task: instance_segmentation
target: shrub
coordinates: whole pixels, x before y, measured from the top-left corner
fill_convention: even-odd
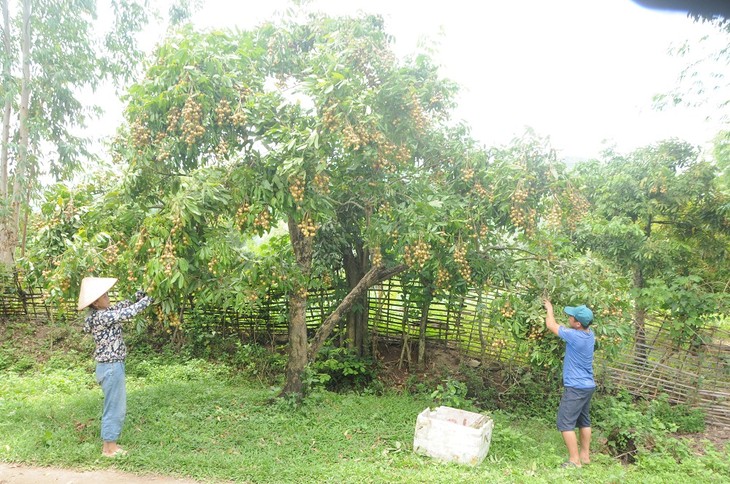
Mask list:
[[[232,363],[234,367],[246,376],[254,377],[263,383],[274,383],[282,374],[286,365],[286,357],[255,343],[247,344],[242,344],[236,341],[237,349],[232,358]]]
[[[335,347],[331,345],[326,345],[321,350],[316,360],[310,365],[307,379],[311,387],[320,386],[332,391],[362,390],[372,382],[377,375],[376,367],[372,358],[360,356],[344,347]]]
[[[452,378],[447,378],[442,381],[431,394],[435,404],[468,410],[474,410],[474,404],[471,399],[467,397],[467,384]]]
[[[669,434],[675,432],[698,432],[705,428],[703,411],[690,409],[683,405],[673,405],[669,403],[667,394],[663,394],[651,400],[645,401],[635,401],[627,392],[623,391],[615,395],[597,399],[593,407],[595,420],[593,424],[607,434],[607,447],[610,454],[621,457],[625,462],[634,462],[639,454],[652,450],[669,456],[678,461],[686,457],[687,452],[678,446],[674,439],[668,444]]]

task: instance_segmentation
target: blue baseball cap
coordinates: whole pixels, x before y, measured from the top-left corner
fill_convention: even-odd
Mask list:
[[[580,322],[582,326],[587,328],[593,321],[593,313],[588,307],[584,305],[579,305],[581,306],[571,307],[569,306],[564,308],[564,311],[567,315],[572,316],[579,322]]]

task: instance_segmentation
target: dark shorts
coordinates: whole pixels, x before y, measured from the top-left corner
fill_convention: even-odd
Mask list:
[[[589,414],[592,395],[595,391],[595,388],[582,389],[582,388],[565,387],[558,410],[557,423],[557,427],[559,431],[571,431],[577,428],[591,427],[591,423]]]

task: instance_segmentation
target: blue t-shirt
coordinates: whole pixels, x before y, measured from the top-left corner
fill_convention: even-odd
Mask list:
[[[563,369],[563,383],[565,387],[582,388],[595,388],[595,383],[593,376],[593,357],[595,341],[595,336],[592,330],[586,331],[577,330],[560,326],[557,335],[567,343]]]

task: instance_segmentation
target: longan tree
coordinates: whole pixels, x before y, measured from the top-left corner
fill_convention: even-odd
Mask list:
[[[730,224],[724,207],[727,203],[726,195],[717,189],[717,168],[714,163],[700,159],[696,150],[686,143],[674,139],[636,150],[626,156],[611,152],[606,153],[604,160],[584,163],[578,166],[579,182],[592,205],[591,216],[574,237],[584,247],[601,254],[631,276],[633,281],[634,321],[637,360],[645,361],[647,353],[644,326],[648,311],[663,309],[670,311],[675,323],[671,330],[678,344],[688,343],[707,315],[723,312],[727,307],[725,261]]]
[[[80,237],[98,243],[97,267],[124,275],[120,288],[146,288],[160,303],[157,316],[179,329],[184,308],[192,303],[253,308],[273,292],[285,293],[288,301],[289,353],[285,394],[301,394],[303,370],[344,316],[354,313],[369,287],[399,273],[423,282],[428,292],[462,291],[486,282],[497,270],[506,273],[513,255],[534,244],[542,216],[550,209],[558,219],[571,203],[553,157],[529,141],[504,150],[486,150],[471,139],[467,128],[449,122],[456,86],[441,78],[427,55],[400,61],[391,54],[391,41],[379,17],[331,18],[314,15],[303,21],[284,21],[247,32],[198,32],[184,28],[159,46],[143,80],[129,88],[126,123],[120,130],[113,154],[124,184],[110,190],[96,208],[110,215],[107,222],[97,213],[94,230],[113,235],[107,239]],[[342,267],[346,276],[346,294],[309,341],[305,319],[309,291],[337,278]],[[275,241],[264,254],[251,250],[251,236],[269,236],[279,230],[287,233],[287,246]],[[362,349],[366,320],[351,318],[349,336]]]

